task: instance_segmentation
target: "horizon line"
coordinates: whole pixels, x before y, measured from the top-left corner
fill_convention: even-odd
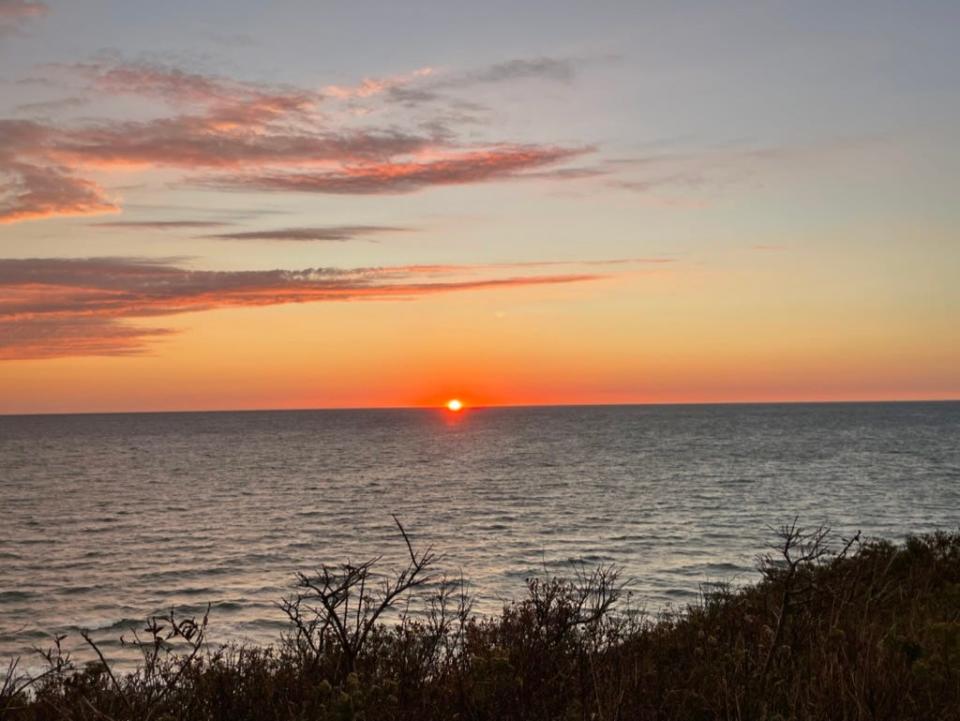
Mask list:
[[[945,398],[885,399],[784,400],[744,401],[684,401],[604,403],[551,403],[487,404],[467,405],[459,412],[495,409],[574,408],[638,407],[759,406],[792,405],[860,405],[883,404],[960,403],[960,397]],[[63,411],[10,413],[0,412],[0,418],[59,416],[187,414],[271,413],[298,412],[377,411],[419,410],[424,411],[446,411],[444,404],[434,405],[351,406],[249,408],[227,409],[222,408],[200,409],[131,410],[99,411]]]

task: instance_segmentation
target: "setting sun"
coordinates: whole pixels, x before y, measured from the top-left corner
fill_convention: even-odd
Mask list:
[[[463,406],[462,402],[457,399],[452,399],[447,402],[446,406],[449,411],[456,412],[462,410]]]

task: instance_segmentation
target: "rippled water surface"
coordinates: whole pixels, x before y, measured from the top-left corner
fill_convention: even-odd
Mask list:
[[[860,529],[867,535],[891,537],[960,525],[960,403],[871,404],[477,409],[457,415],[436,411],[403,410],[0,417],[0,659],[26,652],[52,632],[91,628],[99,639],[114,639],[149,613],[175,606],[190,613],[212,602],[212,634],[219,640],[275,641],[284,625],[275,603],[286,591],[293,572],[323,562],[385,554],[385,561],[402,559],[403,550],[390,514],[398,514],[418,544],[431,544],[446,555],[445,568],[466,575],[484,612],[523,591],[523,579],[534,573],[563,572],[574,559],[623,565],[636,594],[650,609],[691,600],[702,581],[751,580],[754,557],[771,542],[768,527],[799,516],[808,525],[828,523],[841,535]]]

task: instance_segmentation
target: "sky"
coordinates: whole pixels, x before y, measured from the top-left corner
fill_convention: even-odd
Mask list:
[[[436,406],[455,396],[470,405],[960,399],[960,3],[945,2],[440,2],[0,0],[0,413],[347,407]]]

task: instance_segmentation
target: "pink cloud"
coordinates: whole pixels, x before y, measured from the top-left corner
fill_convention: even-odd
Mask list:
[[[383,93],[389,90],[407,85],[417,80],[432,75],[435,71],[430,67],[422,67],[408,74],[381,78],[365,78],[358,84],[353,86],[329,85],[324,88],[324,94],[342,100],[347,100],[359,98],[366,98]]]
[[[318,93],[290,87],[246,83],[149,64],[91,63],[53,67],[85,78],[97,91],[154,98],[179,109],[174,114],[143,121],[106,120],[70,126],[0,118],[0,173],[12,178],[2,210],[6,222],[48,217],[115,211],[116,206],[95,183],[80,176],[91,169],[168,168],[209,172],[196,182],[212,188],[351,194],[402,193],[440,185],[457,185],[520,177],[583,178],[582,171],[552,168],[590,149],[496,143],[483,147],[459,143],[446,127],[443,132],[409,131],[392,127],[330,127],[318,108],[323,97]],[[429,68],[386,82],[385,87],[429,74]],[[551,167],[540,176],[525,172]],[[370,95],[379,86],[370,80]]]
[[[586,282],[608,277],[597,273],[490,275],[488,266],[458,266],[458,279],[437,280],[434,271],[415,266],[346,269],[312,268],[301,270],[234,271],[193,270],[181,267],[176,261],[129,258],[96,258],[88,259],[0,259],[0,335],[0,358],[16,359],[87,355],[113,355],[140,352],[154,338],[168,332],[161,328],[142,329],[130,320],[231,307],[250,307],[296,303],[362,300],[411,300],[432,294]]]
[[[7,181],[0,181],[0,224],[62,216],[80,216],[119,212],[119,207],[106,197],[104,190],[94,182],[72,176],[58,168],[33,166],[20,163],[8,163],[0,168],[6,175]]]
[[[28,121],[0,120],[0,224],[65,215],[90,215],[118,211],[117,207],[95,182],[74,176],[70,170],[34,152],[42,146],[48,136],[48,130],[41,125]]]
[[[0,0],[0,36],[19,33],[22,24],[30,19],[46,15],[49,11],[48,4],[36,0]]]
[[[22,18],[36,17],[46,15],[49,11],[49,7],[43,2],[27,0],[0,0],[0,19],[7,19],[16,20]]]
[[[236,81],[231,79],[189,72],[174,68],[146,63],[115,64],[95,63],[81,63],[73,65],[55,66],[81,75],[90,81],[95,89],[107,93],[157,98],[175,106],[200,106],[206,109],[205,120],[212,126],[259,126],[272,120],[282,118],[308,120],[323,97],[318,93],[282,85],[271,86]]]
[[[29,322],[0,320],[0,360],[49,359],[63,357],[90,356],[124,356],[141,354],[149,350],[151,341],[174,334],[171,330],[122,324],[113,319],[89,318],[73,318],[68,324],[57,318],[35,319]]]
[[[50,142],[42,149],[48,156],[80,166],[103,168],[134,166],[178,167],[187,169],[260,167],[274,165],[294,167],[385,159],[422,150],[432,145],[429,138],[393,131],[369,131],[300,133],[277,130],[265,132],[255,127],[256,123],[248,118],[241,122],[237,115],[235,127],[225,128],[203,116],[178,116],[145,122],[108,123],[52,133]]]
[[[522,171],[562,162],[588,151],[584,149],[557,148],[538,146],[514,146],[464,152],[456,156],[424,162],[388,162],[345,166],[335,171],[312,173],[273,172],[232,176],[213,176],[203,179],[203,184],[210,187],[337,194],[383,194],[411,192],[430,186],[470,184],[500,179],[524,177]]]

